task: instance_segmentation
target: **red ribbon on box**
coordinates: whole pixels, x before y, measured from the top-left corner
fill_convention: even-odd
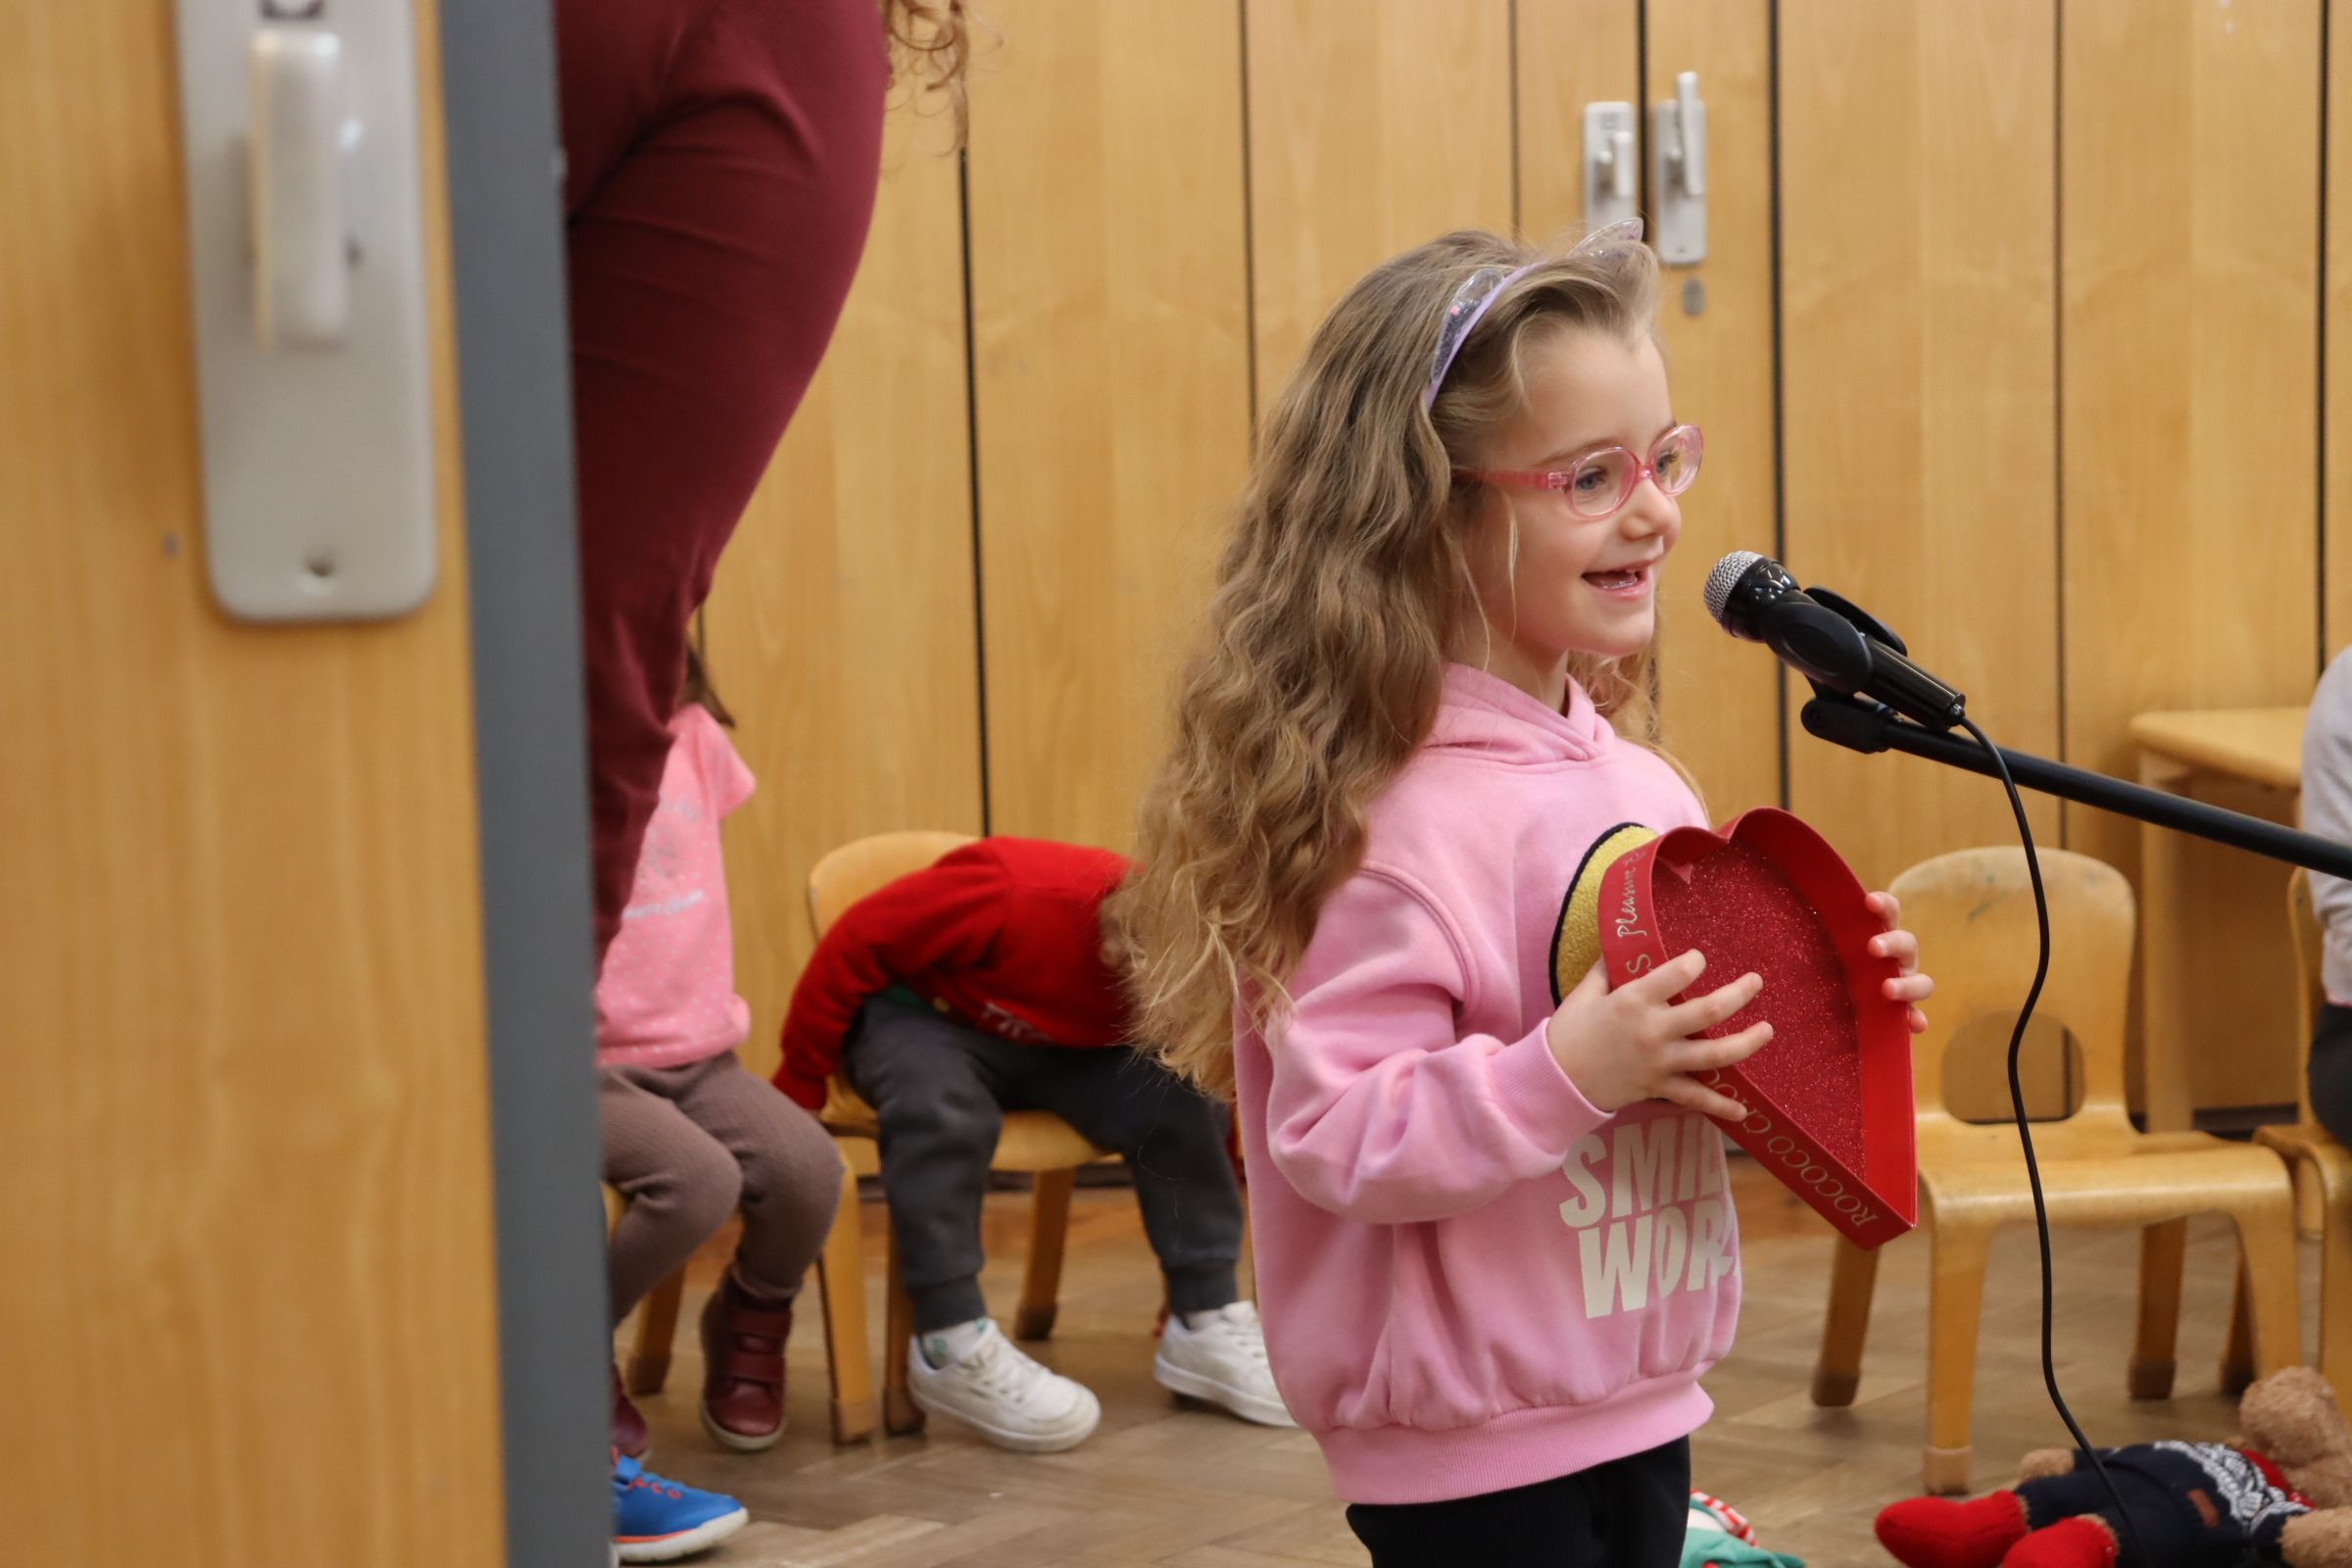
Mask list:
[[[1726,1134],[1856,1245],[1873,1249],[1914,1228],[1918,1214],[1910,1037],[1905,1004],[1885,999],[1882,982],[1899,973],[1895,960],[1873,956],[1867,945],[1884,927],[1866,906],[1863,886],[1830,845],[1795,815],[1766,808],[1744,813],[1720,832],[1685,827],[1660,836],[1634,825],[1612,830],[1590,852],[1564,904],[1551,954],[1555,1000],[1579,983],[1594,961],[1604,962],[1612,989],[1695,947],[1707,957],[1708,970],[1684,997],[1707,993],[1752,969],[1765,980],[1759,998],[1709,1035],[1734,1034],[1761,1017],[1774,1023],[1775,1038],[1743,1063],[1703,1075],[1701,1080],[1749,1108],[1744,1119],[1714,1118]]]

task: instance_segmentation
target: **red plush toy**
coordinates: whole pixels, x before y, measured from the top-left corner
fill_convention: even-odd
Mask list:
[[[2099,1450],[2153,1568],[2231,1568],[2240,1563],[2284,1564],[2294,1568],[2352,1568],[2352,1434],[2328,1383],[2312,1368],[2292,1367],[2252,1384],[2241,1397],[2241,1440],[2231,1445],[2165,1442]],[[1924,1496],[1890,1505],[1877,1519],[1879,1541],[1907,1568],[2107,1568],[2119,1560],[2118,1528],[2106,1488],[2073,1450],[2044,1450],[2027,1456],[2020,1485],[1968,1502]]]

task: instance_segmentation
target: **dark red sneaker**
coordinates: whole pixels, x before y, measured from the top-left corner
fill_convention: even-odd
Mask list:
[[[612,1402],[612,1445],[621,1456],[640,1459],[650,1450],[650,1435],[643,1417],[626,1395],[617,1364],[612,1367],[611,1387]]]
[[[737,1451],[752,1452],[768,1448],[781,1437],[784,1425],[784,1347],[792,1326],[792,1305],[754,1298],[729,1271],[710,1297],[700,1322],[706,1371],[701,1405],[702,1423],[713,1442]]]

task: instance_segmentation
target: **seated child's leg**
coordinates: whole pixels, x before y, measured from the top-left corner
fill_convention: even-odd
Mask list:
[[[1242,1199],[1227,1150],[1225,1109],[1136,1051],[1122,1049],[1036,1053],[1042,1062],[1020,1080],[1022,1099],[1061,1116],[1089,1140],[1121,1152],[1130,1167],[1148,1238],[1166,1277],[1170,1311],[1182,1314],[1212,1310],[1238,1299],[1236,1273],[1243,1233]]]
[[[669,1096],[669,1088],[684,1069],[600,1068],[600,1102],[605,1179],[628,1200],[628,1207],[612,1231],[609,1251],[612,1319],[616,1325],[646,1294],[685,1263],[702,1243],[715,1233],[737,1206],[743,1179],[734,1156],[715,1139],[695,1124]]]
[[[844,1050],[843,1067],[852,1085],[878,1112],[882,1175],[903,1273],[919,1334],[970,1323],[987,1315],[980,1285],[982,1202],[1003,1115],[987,1067],[965,1038],[989,1039],[945,1017],[884,997],[866,1003]]]
[[[822,1246],[839,1202],[842,1162],[830,1134],[810,1115],[772,1087],[749,1074],[732,1052],[698,1064],[678,1102],[688,1115],[732,1153],[742,1173],[743,1237],[735,1262],[735,1275],[753,1296],[772,1301],[794,1297]]]
[[[885,995],[864,1004],[842,1060],[850,1082],[878,1112],[882,1171],[902,1273],[911,1300],[916,1338],[908,1352],[909,1395],[924,1411],[964,1422],[991,1443],[1020,1451],[1060,1451],[1086,1440],[1100,1420],[1100,1404],[1089,1390],[1025,1356],[988,1318],[978,1277],[983,1259],[980,1225],[989,1166],[1003,1123],[1004,1082],[1027,1050]]]
[[[791,1333],[793,1302],[839,1205],[841,1162],[830,1136],[809,1114],[769,1085],[752,1078],[731,1051],[689,1067],[678,1095],[680,1108],[727,1150],[742,1173],[743,1233],[731,1268],[705,1303],[700,1323],[705,1378],[700,1409],[706,1431],[716,1443],[739,1451],[760,1451],[779,1440],[785,1426],[785,1347]]]
[[[2322,1006],[2307,1065],[2309,1096],[2314,1116],[2339,1141],[2352,1141],[2352,1009],[2330,1004]]]
[[[1169,1311],[1154,1357],[1154,1380],[1176,1395],[1216,1404],[1245,1419],[1274,1426],[1295,1426],[1273,1379],[1254,1303],[1240,1301],[1236,1274],[1244,1229],[1241,1194],[1227,1148],[1227,1112],[1140,1052],[1120,1050],[1034,1051],[1013,1091],[1018,1101],[1055,1112],[1096,1143],[1118,1151],[1127,1160],[1147,1235],[1164,1274]]]

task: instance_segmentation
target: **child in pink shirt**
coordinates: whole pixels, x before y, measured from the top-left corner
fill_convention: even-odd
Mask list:
[[[841,1165],[831,1138],[809,1113],[744,1069],[733,1051],[749,1036],[749,1007],[733,987],[731,935],[719,826],[753,792],[754,780],[721,727],[730,722],[690,651],[687,687],[670,724],[670,748],[632,891],[596,986],[604,1178],[629,1200],[609,1245],[612,1308],[614,1324],[740,1208],[745,1223],[736,1257],[706,1308],[701,1325],[706,1369],[700,1415],[712,1440],[744,1452],[771,1446],[783,1431],[783,1346],[790,1329],[793,1298],[823,1242],[838,1201]],[[648,1446],[643,1420],[624,1396],[615,1369],[612,1386],[614,1445],[633,1457]]]
[[[1552,934],[1582,858],[1612,827],[1703,825],[1701,803],[1653,743],[1655,595],[1703,443],[1675,414],[1651,326],[1656,264],[1635,235],[1612,229],[1563,255],[1478,233],[1453,233],[1382,265],[1336,305],[1263,422],[1200,653],[1180,688],[1176,748],[1146,799],[1135,872],[1108,905],[1148,1037],[1176,1069],[1239,1101],[1265,1342],[1285,1406],[1314,1435],[1376,1568],[1478,1562],[1642,1568],[1679,1561],[1689,1495],[1689,1436],[1711,1410],[1697,1380],[1730,1348],[1740,1297],[1737,1231],[1714,1116],[1742,1111],[1695,1077],[1764,1047],[1770,1023],[1700,1040],[1760,994],[1758,976],[1709,972],[1691,952],[1612,993],[1597,968],[1556,1004],[1550,989]],[[1874,894],[1898,1001],[1929,994],[1891,900]]]

